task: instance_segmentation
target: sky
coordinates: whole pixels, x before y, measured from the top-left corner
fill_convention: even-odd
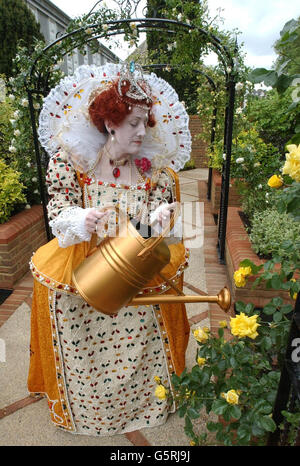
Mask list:
[[[220,27],[225,30],[233,30],[237,29],[242,33],[237,35],[238,43],[243,43],[243,49],[245,53],[245,64],[251,67],[258,67],[271,68],[272,64],[276,60],[276,55],[272,47],[274,43],[280,36],[280,31],[286,22],[293,18],[296,19],[300,16],[300,4],[299,0],[207,0],[211,18],[218,16]],[[80,2],[72,0],[50,0],[57,6],[72,18],[89,12],[96,2],[96,0],[85,0]],[[121,53],[120,50],[113,50],[121,59],[125,59],[128,54],[128,50],[124,49]],[[214,63],[216,58],[212,55],[206,59],[206,63]],[[104,0],[108,6],[113,5],[113,0]]]

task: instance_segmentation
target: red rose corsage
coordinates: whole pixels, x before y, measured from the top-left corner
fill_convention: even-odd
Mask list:
[[[151,168],[151,161],[145,157],[141,158],[143,159],[135,159],[135,163],[138,169],[140,169],[141,172],[144,173],[150,170]]]

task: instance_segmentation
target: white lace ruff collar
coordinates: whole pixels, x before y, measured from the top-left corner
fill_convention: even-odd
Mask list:
[[[121,65],[109,63],[103,66],[85,65],[78,67],[73,76],[64,77],[57,86],[53,88],[45,99],[40,113],[38,133],[40,143],[51,157],[62,149],[67,153],[70,163],[77,169],[86,173],[93,165],[101,148],[106,142],[106,135],[99,132],[89,119],[88,110],[89,95],[96,88],[106,85],[117,78]],[[144,76],[151,88],[155,99],[153,110],[157,123],[154,128],[148,128],[138,158],[146,157],[151,161],[153,170],[169,167],[178,172],[190,158],[191,146],[191,137],[189,129],[189,118],[183,104],[179,102],[177,92],[165,81],[152,73]]]

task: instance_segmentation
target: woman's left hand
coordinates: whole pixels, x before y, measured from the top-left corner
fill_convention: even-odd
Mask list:
[[[179,202],[174,202],[170,204],[166,204],[164,208],[158,213],[157,220],[160,226],[161,226],[165,227],[168,223],[170,220],[171,212],[172,214],[179,204],[177,203]]]

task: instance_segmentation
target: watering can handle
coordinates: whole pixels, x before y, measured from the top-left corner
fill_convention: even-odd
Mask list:
[[[179,215],[180,211],[180,205],[176,202],[176,207],[172,213],[169,224],[165,227],[161,234],[154,240],[150,238],[145,241],[145,247],[138,255],[139,257],[143,257],[148,255],[157,245],[159,243],[162,241],[169,231],[171,231]],[[97,248],[97,241],[98,237],[96,233],[93,233],[91,239],[91,246],[89,251],[88,256],[94,253]],[[121,214],[127,215],[116,206],[112,206],[102,209],[104,211],[111,210],[111,209],[116,211],[116,213]]]

